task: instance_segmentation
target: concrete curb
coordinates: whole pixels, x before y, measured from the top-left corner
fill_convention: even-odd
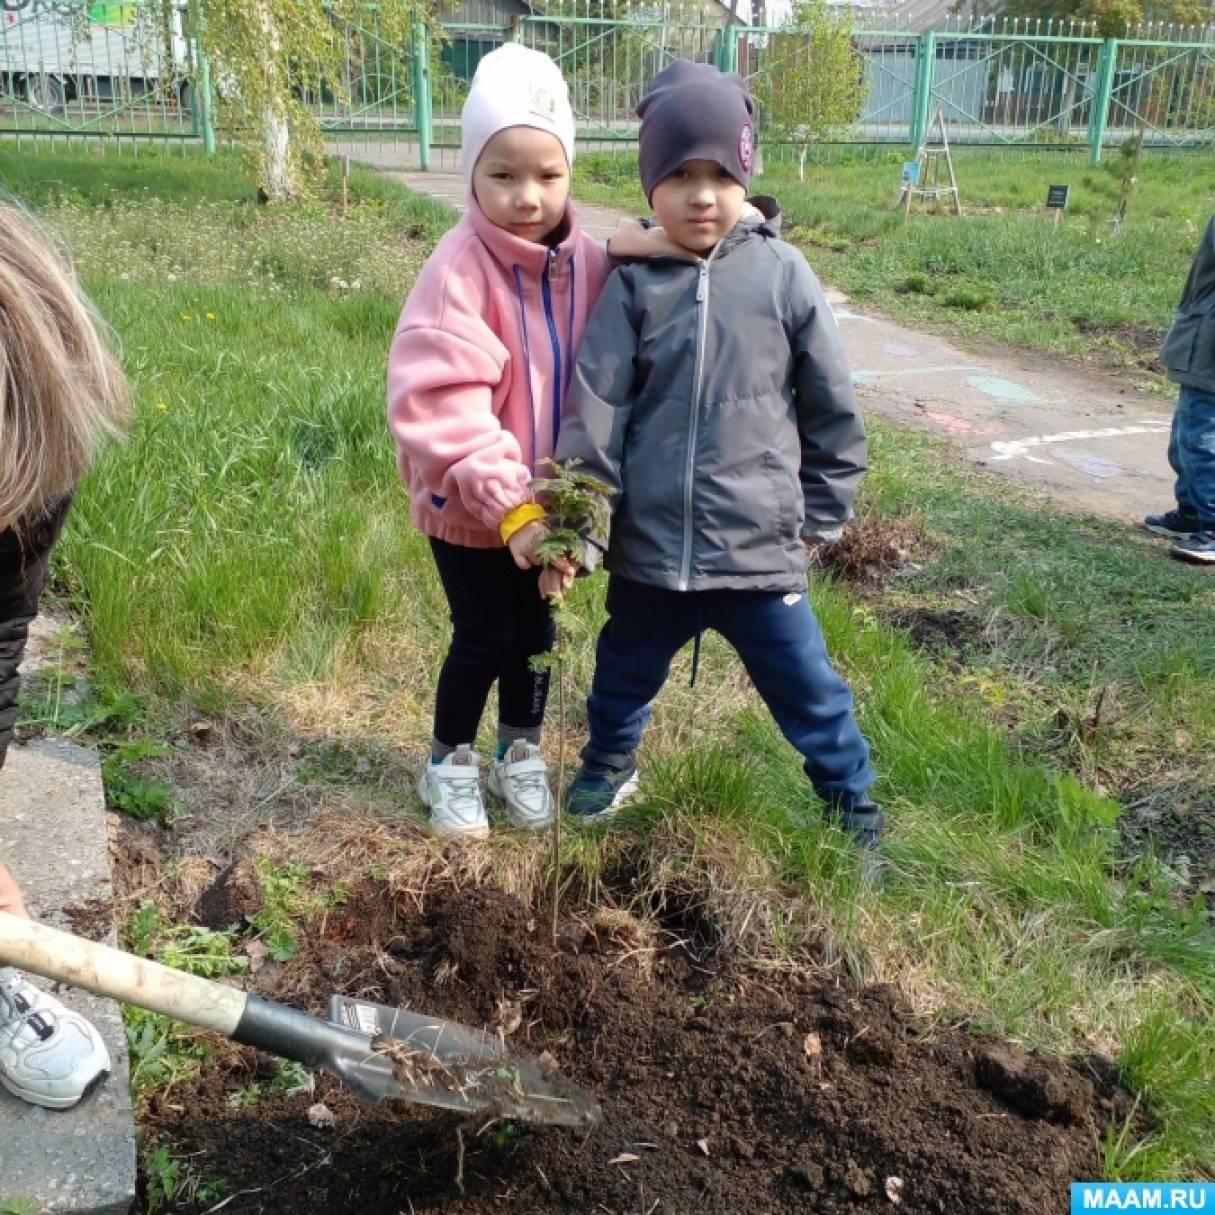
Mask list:
[[[63,739],[46,739],[11,749],[0,782],[0,854],[21,885],[31,914],[45,923],[114,945],[115,941],[106,816],[99,761],[94,753]],[[110,1052],[113,1072],[100,1088],[71,1110],[55,1111],[27,1104],[0,1088],[0,1202],[24,1197],[48,1215],[126,1215],[135,1199],[137,1150],[130,1093],[128,1053],[118,1004],[74,989],[60,988],[31,977],[37,984],[48,987],[97,1026]]]

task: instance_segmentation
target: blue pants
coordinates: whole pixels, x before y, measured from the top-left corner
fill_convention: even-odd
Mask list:
[[[650,716],[650,703],[666,681],[674,654],[704,628],[713,628],[733,646],[785,737],[803,757],[813,788],[829,805],[843,812],[865,802],[875,777],[869,763],[869,748],[854,719],[851,689],[829,663],[822,634],[805,595],[724,590],[680,593],[611,577],[607,595],[609,619],[600,636],[588,712],[590,740],[582,755],[585,759],[622,768],[637,748]]]
[[[1184,385],[1180,389],[1178,402],[1172,421],[1168,458],[1177,477],[1175,493],[1179,509],[1184,513],[1197,515],[1203,529],[1215,529],[1215,394],[1200,388]]]

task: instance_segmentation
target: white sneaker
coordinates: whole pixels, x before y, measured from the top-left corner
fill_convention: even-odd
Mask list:
[[[479,780],[480,756],[467,744],[463,744],[437,764],[427,762],[418,785],[419,797],[430,810],[430,825],[434,834],[445,837],[483,838],[488,834],[489,826]]]
[[[551,823],[554,811],[554,800],[547,781],[547,766],[538,746],[522,739],[512,742],[501,760],[496,760],[491,766],[488,781],[489,790],[504,800],[507,818],[513,827],[538,831]]]
[[[55,1109],[71,1108],[109,1073],[110,1060],[106,1046],[91,1023],[62,1004],[58,999],[28,983],[18,970],[0,966],[0,1083],[15,1095],[31,1103]]]

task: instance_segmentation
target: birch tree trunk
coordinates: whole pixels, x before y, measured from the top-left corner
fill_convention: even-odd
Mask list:
[[[269,201],[282,201],[295,197],[297,192],[291,166],[289,129],[286,115],[279,99],[286,93],[279,78],[284,70],[280,58],[281,45],[274,19],[269,7],[263,0],[258,0],[258,15],[265,37],[265,69],[268,75],[266,97],[261,119],[263,162],[263,188]]]

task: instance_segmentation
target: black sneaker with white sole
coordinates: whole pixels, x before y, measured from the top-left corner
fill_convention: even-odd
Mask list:
[[[884,812],[880,806],[873,802],[857,803],[849,809],[831,811],[831,817],[853,840],[858,850],[862,877],[867,884],[874,886],[881,884],[885,874],[885,859],[879,849],[885,825]]]
[[[588,822],[598,821],[611,817],[621,805],[625,803],[637,788],[638,769],[632,761],[619,768],[587,760],[582,763],[565,797],[565,811],[573,819]]]
[[[1196,532],[1186,537],[1177,539],[1170,548],[1170,553],[1180,559],[1197,564],[1215,564],[1215,528]]]
[[[1148,532],[1173,538],[1187,538],[1202,529],[1198,515],[1174,509],[1158,514],[1149,515],[1143,521],[1143,526]]]

